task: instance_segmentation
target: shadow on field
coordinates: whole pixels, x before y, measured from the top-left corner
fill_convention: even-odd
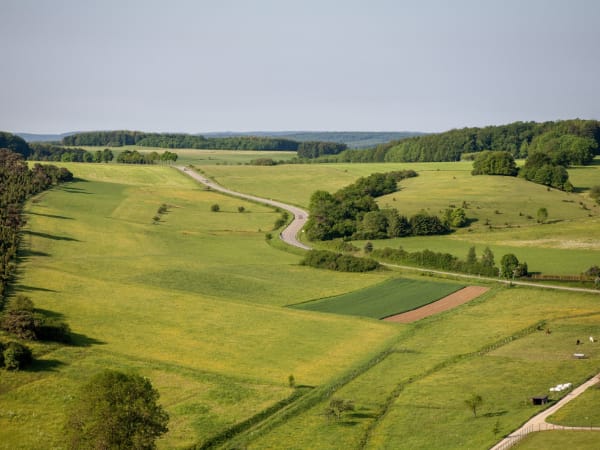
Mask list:
[[[76,187],[70,186],[65,186],[60,189],[62,190],[69,193],[92,195],[92,193],[87,191],[84,189]]]
[[[40,216],[50,218],[58,219],[71,220],[75,220],[71,217],[64,216],[58,215],[48,214],[32,212],[27,211],[25,214],[30,215]]]
[[[505,415],[509,411],[505,410],[500,410],[502,411],[491,412],[484,414],[481,415],[481,417],[496,417]]]
[[[20,291],[27,292],[58,292],[55,290],[46,288],[31,286],[29,286],[21,284],[18,284],[14,286],[14,291],[17,292],[22,292]]]
[[[90,347],[93,345],[103,345],[107,343],[96,339],[82,334],[76,333],[71,332],[70,335],[72,340],[70,344],[71,346],[80,347]]]
[[[51,255],[45,252],[32,250],[28,249],[20,249],[18,252],[18,258],[26,260],[27,258],[35,256],[47,257],[51,256]]]
[[[40,360],[38,359],[34,359],[30,366],[28,366],[26,370],[29,372],[37,372],[56,371],[60,367],[66,364],[56,359],[44,359]]]
[[[29,230],[27,230],[23,233],[29,234],[30,236],[34,236],[38,237],[43,238],[60,241],[70,241],[79,242],[79,240],[74,238],[72,238],[65,236],[52,235],[52,234],[37,232]]]

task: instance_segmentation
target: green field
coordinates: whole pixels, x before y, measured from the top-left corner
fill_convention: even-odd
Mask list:
[[[400,246],[410,251],[427,249],[450,253],[464,259],[471,246],[475,246],[480,254],[487,245],[494,251],[497,263],[503,254],[514,253],[520,260],[528,263],[530,271],[554,274],[579,274],[595,264],[600,264],[600,206],[588,197],[586,189],[600,181],[600,164],[584,167],[576,167],[569,170],[578,193],[566,193],[512,177],[471,176],[471,162],[450,163],[338,164],[296,166],[256,167],[211,166],[203,168],[204,172],[230,188],[274,198],[307,207],[312,193],[318,189],[334,191],[353,182],[357,177],[376,172],[409,169],[416,170],[420,176],[401,181],[399,191],[380,198],[378,202],[381,207],[398,209],[401,214],[411,215],[423,210],[432,214],[440,214],[446,207],[466,205],[467,217],[473,221],[472,225],[447,236],[414,237],[373,242],[375,247]],[[548,224],[538,224],[535,220],[538,208],[546,207],[549,213]],[[358,242],[360,248],[365,242]]]
[[[280,306],[355,290],[385,280],[386,274],[352,275],[319,271],[298,265],[300,257],[272,248],[263,237],[280,215],[271,209],[209,192],[172,168],[69,164],[78,181],[42,194],[27,206],[28,228],[24,235],[24,259],[15,292],[31,296],[37,307],[64,317],[75,334],[74,346],[34,345],[38,361],[32,371],[0,374],[0,448],[61,448],[63,413],[81,384],[98,371],[108,367],[136,371],[152,379],[171,418],[170,431],[160,443],[162,448],[177,448],[198,443],[292,394],[286,378],[292,373],[301,384],[318,385],[331,380],[378,349],[396,333],[394,327],[374,321],[321,315]],[[169,204],[168,212],[156,226],[152,219],[161,203]],[[220,203],[221,213],[209,212],[212,203]],[[246,212],[238,213],[237,205],[245,205]]]
[[[37,307],[67,320],[74,333],[74,345],[32,344],[37,361],[30,371],[0,372],[0,449],[64,448],[62,428],[66,410],[82,384],[105,367],[132,371],[150,378],[171,418],[168,433],[158,441],[159,448],[184,448],[201,443],[292,395],[288,375],[307,388],[301,399],[228,442],[226,448],[487,449],[541,409],[530,404],[529,398],[563,381],[578,384],[600,371],[600,347],[583,342],[588,359],[574,360],[575,340],[600,335],[599,295],[494,286],[486,294],[459,307],[408,325],[387,323],[363,317],[286,308],[320,299],[358,298],[366,292],[385,298],[385,291],[416,286],[420,294],[451,282],[421,277],[413,284],[406,273],[386,271],[364,274],[347,274],[314,269],[299,264],[302,257],[264,239],[280,215],[272,209],[208,191],[170,167],[105,164],[65,164],[78,180],[43,194],[28,203],[21,264],[14,292],[31,296]],[[520,227],[465,231],[451,236],[374,242],[377,247],[390,244],[456,252],[464,258],[469,245],[491,245],[498,261],[507,248],[529,263],[568,274],[597,258],[598,228],[591,203],[586,217],[577,207],[587,193],[571,194],[573,202],[562,202],[563,194],[516,180],[504,180],[510,195],[486,199],[500,188],[492,177],[482,177],[470,201],[476,211],[498,210],[521,221]],[[302,165],[269,167],[202,165],[202,169],[227,187],[303,205],[315,188],[335,190],[370,172],[414,168],[420,172],[421,201],[432,209],[455,200],[471,169],[462,162],[437,164]],[[562,222],[537,226],[511,208],[510,194],[532,196],[531,209],[543,205]],[[585,395],[564,413],[570,423],[600,422],[596,398]],[[353,400],[357,408],[337,421],[323,416],[331,397]],[[417,194],[407,180],[395,197],[381,199],[398,204],[403,193],[418,207]],[[577,433],[577,449],[597,448],[596,433]],[[476,418],[463,401],[475,392],[485,399]],[[152,219],[163,202],[169,208],[156,225]],[[594,182],[590,172],[581,173],[581,187]],[[570,248],[562,248],[552,240],[567,236]],[[221,212],[210,212],[213,203],[219,203]],[[557,200],[555,211],[547,202]],[[545,444],[533,448],[555,448]]]
[[[364,316],[379,319],[415,309],[440,299],[464,287],[460,284],[403,279],[392,279],[381,284],[339,296],[293,305],[294,308],[312,311],[324,312],[347,315]]]

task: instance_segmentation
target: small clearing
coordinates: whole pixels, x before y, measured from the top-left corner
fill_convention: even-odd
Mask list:
[[[486,287],[476,286],[467,286],[433,303],[428,304],[424,306],[414,310],[384,318],[383,320],[387,321],[403,323],[410,323],[447,310],[451,309],[478,297],[490,289]]]

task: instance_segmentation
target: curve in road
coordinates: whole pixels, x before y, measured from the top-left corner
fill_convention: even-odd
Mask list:
[[[226,188],[198,173],[192,170],[182,166],[175,166],[176,169],[216,191],[237,197],[254,201],[283,209],[289,212],[293,215],[293,221],[281,232],[280,237],[282,240],[290,245],[306,250],[312,249],[298,240],[297,236],[308,220],[308,212],[300,208],[280,202],[234,191]]]

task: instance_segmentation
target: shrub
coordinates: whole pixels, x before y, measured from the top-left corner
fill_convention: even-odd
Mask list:
[[[4,367],[8,370],[18,370],[23,368],[33,361],[31,350],[26,346],[17,342],[10,342],[5,345],[3,352],[3,359]]]
[[[346,255],[324,250],[311,250],[306,255],[301,264],[313,267],[346,272],[362,272],[371,271],[379,267],[379,263],[373,259],[367,258],[363,258]]]
[[[220,210],[220,206],[217,204],[213,204],[211,207],[211,211],[214,212],[219,212]]]

